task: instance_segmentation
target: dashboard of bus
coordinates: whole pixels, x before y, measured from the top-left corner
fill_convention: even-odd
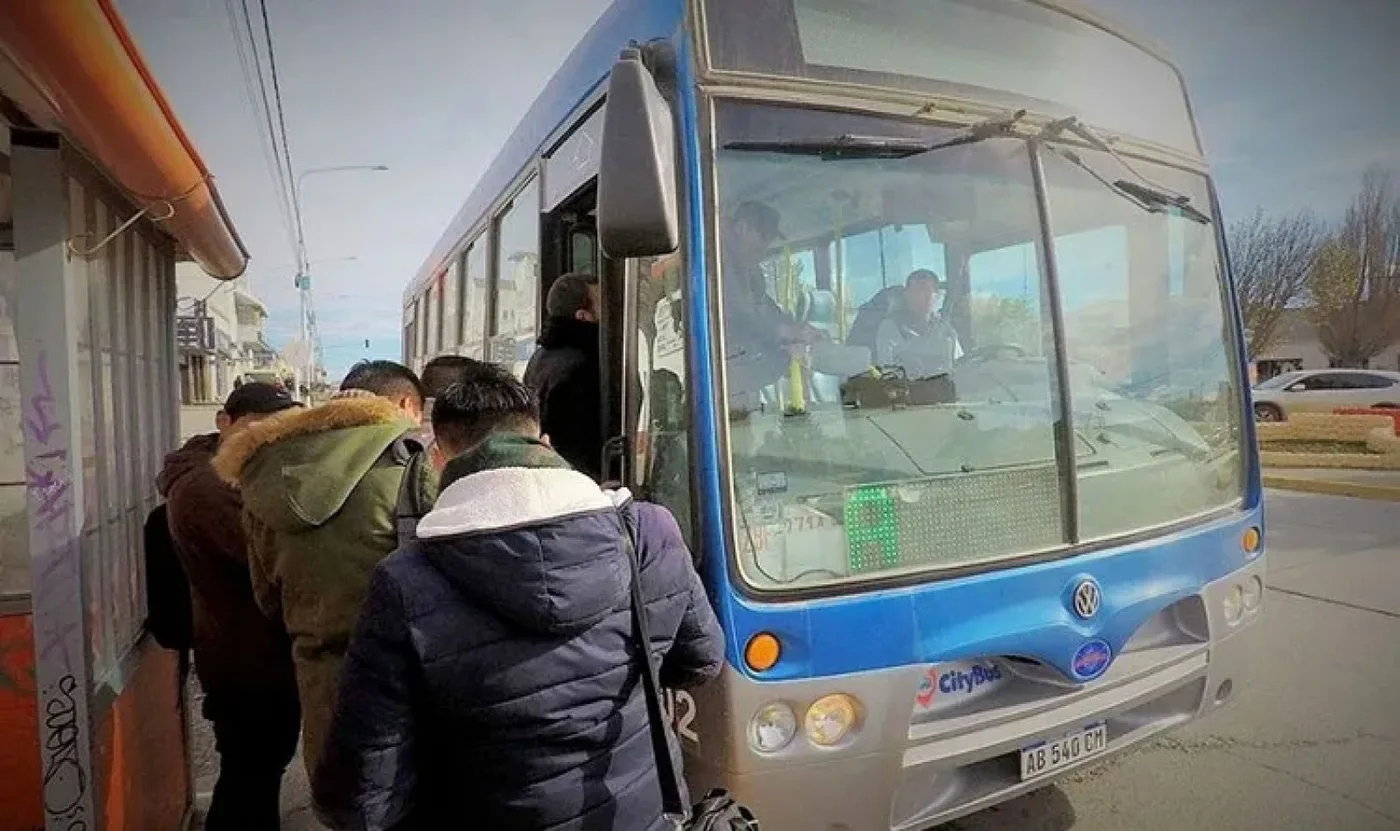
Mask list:
[[[1200,173],[1134,159],[1127,175],[1109,153],[1077,146],[1071,153],[1011,134],[976,137],[920,121],[824,109],[720,100],[715,102],[716,249],[737,565],[745,583],[765,591],[842,585],[899,575],[965,571],[1174,525],[1239,505],[1245,493],[1241,379],[1208,182]],[[1123,185],[1129,177],[1153,183],[1150,192]],[[1036,190],[1036,167],[1043,172],[1043,196]]]

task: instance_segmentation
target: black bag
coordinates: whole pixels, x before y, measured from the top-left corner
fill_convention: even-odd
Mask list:
[[[147,602],[146,626],[159,645],[170,650],[183,652],[193,648],[193,616],[189,582],[175,551],[168,524],[166,503],[162,503],[149,513],[144,526],[145,579]]]
[[[417,440],[405,437],[394,442],[388,451],[394,463],[405,467],[396,502],[395,519],[398,545],[403,546],[416,539],[416,528],[419,521],[430,511],[432,506],[420,487],[423,476],[423,466],[426,461],[427,452]]]
[[[926,378],[910,380],[902,367],[888,367],[878,370],[878,374],[866,374],[848,379],[841,387],[843,406],[864,409],[875,409],[955,403],[958,397],[951,374],[944,373]]]
[[[674,764],[667,736],[668,729],[662,705],[659,679],[650,648],[651,639],[646,620],[644,596],[641,585],[641,569],[634,540],[635,531],[627,513],[618,511],[625,531],[624,542],[631,568],[631,609],[634,632],[634,645],[644,664],[642,681],[647,708],[651,738],[662,794],[663,812],[677,827],[686,831],[759,831],[759,823],[750,811],[738,803],[722,788],[713,788],[688,811],[682,800],[679,775]]]

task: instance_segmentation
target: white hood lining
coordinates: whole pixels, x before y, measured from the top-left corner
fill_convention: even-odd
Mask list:
[[[632,495],[625,489],[604,492],[588,475],[572,470],[559,468],[497,468],[470,475],[456,481],[441,493],[435,506],[418,524],[416,532],[419,538],[429,539],[539,524],[566,516],[612,509],[629,501]]]

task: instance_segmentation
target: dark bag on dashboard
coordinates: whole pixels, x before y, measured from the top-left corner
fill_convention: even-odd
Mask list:
[[[904,370],[898,367],[879,368],[874,374],[865,374],[847,379],[842,388],[843,406],[865,409],[936,405],[957,402],[957,396],[953,380],[948,373],[910,380]]]
[[[949,374],[942,374],[934,376],[907,381],[907,391],[905,403],[911,406],[922,406],[955,403],[957,398],[954,382]]]
[[[671,755],[657,669],[653,663],[641,581],[641,568],[635,546],[635,531],[627,513],[618,511],[624,530],[624,544],[631,568],[631,611],[633,622],[633,644],[643,662],[642,684],[646,702],[651,739],[662,793],[663,810],[676,826],[687,831],[759,831],[759,823],[748,809],[736,802],[723,788],[713,788],[688,811],[682,800],[679,775]]]

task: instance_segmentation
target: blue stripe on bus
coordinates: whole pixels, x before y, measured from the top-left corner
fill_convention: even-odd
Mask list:
[[[717,615],[726,633],[730,663],[739,661],[739,641],[735,638],[730,599],[735,595],[729,577],[722,507],[726,498],[720,473],[721,457],[717,398],[720,379],[714,368],[714,353],[707,283],[708,265],[705,241],[707,184],[703,174],[698,98],[694,73],[695,56],[690,37],[681,36],[676,39],[681,141],[681,160],[686,183],[686,263],[689,278],[687,335],[691,377],[695,479],[698,487],[691,504],[700,521],[699,545],[706,546],[703,567]]]
[[[1038,659],[1057,668],[1069,679],[1073,653],[1089,638],[1103,638],[1116,654],[1149,617],[1248,563],[1240,542],[1245,528],[1261,523],[1262,513],[1258,508],[1164,537],[1066,559],[915,586],[791,603],[761,604],[726,592],[727,659],[740,671],[759,680],[786,680],[839,675],[896,666],[1009,655]],[[743,666],[742,649],[748,638],[761,631],[773,633],[783,645],[782,658],[774,669],[756,676]],[[1073,615],[1065,599],[1070,588],[1083,576],[1092,576],[1103,588],[1103,608],[1093,621],[1084,622]]]

